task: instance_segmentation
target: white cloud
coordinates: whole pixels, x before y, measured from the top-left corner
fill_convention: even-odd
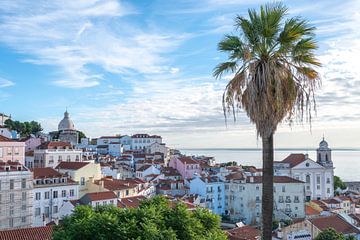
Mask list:
[[[7,79],[1,78],[0,76],[0,88],[10,87],[11,86],[15,85],[15,83]]]
[[[34,2],[20,1],[15,4],[6,0],[1,9],[4,13],[1,18],[0,31],[8,33],[0,36],[0,41],[28,56],[25,61],[36,64],[56,66],[58,70],[54,80],[55,85],[73,88],[91,87],[100,84],[102,77],[102,72],[129,74],[134,71],[149,74],[168,71],[167,60],[161,55],[176,47],[185,38],[180,34],[176,36],[162,32],[158,34],[155,30],[150,33],[127,24],[121,17],[125,15],[136,13],[134,9],[115,0],[93,1],[69,1],[38,1]],[[101,68],[96,71],[88,66],[93,64]]]

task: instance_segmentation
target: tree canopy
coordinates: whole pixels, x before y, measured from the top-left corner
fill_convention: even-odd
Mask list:
[[[35,134],[34,135],[42,131],[43,130],[40,123],[36,122],[37,121],[26,122],[14,121],[10,119],[8,119],[4,122],[5,127],[9,128],[8,129],[17,131],[20,135],[22,137],[27,137],[31,134]]]
[[[334,191],[335,191],[339,188],[343,190],[346,189],[346,184],[342,181],[340,177],[336,176],[334,176]]]
[[[345,240],[344,234],[336,232],[333,228],[329,228],[323,231],[319,234],[318,235],[314,240]]]
[[[140,240],[144,239],[183,240],[189,240],[193,239],[200,240],[210,239],[219,240],[223,240],[227,239],[226,235],[220,228],[220,217],[210,212],[206,209],[197,209],[190,212],[183,203],[179,203],[173,204],[163,197],[158,196],[150,200],[146,200],[142,202],[139,208],[123,209],[110,206],[102,206],[94,209],[89,206],[80,206],[76,207],[73,214],[65,218],[62,224],[56,227],[53,236],[55,240],[90,239],[105,240],[112,240],[133,239]]]

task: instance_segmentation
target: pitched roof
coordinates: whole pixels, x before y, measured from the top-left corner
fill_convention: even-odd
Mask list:
[[[121,208],[135,208],[139,207],[141,201],[147,199],[143,196],[135,196],[133,197],[129,197],[120,199],[118,202],[118,207]]]
[[[291,168],[292,167],[293,167],[301,163],[306,160],[305,154],[291,154],[283,160],[280,162],[285,163],[289,163]]]
[[[11,139],[4,136],[0,135],[0,142],[15,142],[18,140]]]
[[[177,158],[180,159],[178,160],[185,164],[198,164],[198,162],[189,157],[181,157]]]
[[[274,183],[305,183],[301,181],[287,176],[274,176],[273,179]],[[262,183],[262,176],[255,176],[251,177],[248,177],[246,180],[247,183]],[[253,178],[253,181],[250,179]]]
[[[50,167],[45,167],[47,168],[35,168],[30,170],[33,172],[34,179],[47,178],[52,178],[63,177],[64,175],[62,174]]]
[[[305,206],[305,211],[307,216],[318,215],[320,215],[320,212],[314,208],[308,205]]]
[[[141,166],[138,170],[135,171],[139,171],[142,172],[146,170],[152,166],[153,165],[145,165]]]
[[[88,193],[83,196],[83,197],[87,198],[91,201],[107,200],[110,199],[116,199],[117,197],[114,192],[110,191],[105,191],[107,192],[98,192]]]
[[[247,225],[245,226],[232,229],[226,231],[228,236],[229,240],[259,240],[261,235],[261,234],[259,230]]]
[[[41,149],[55,149],[59,148],[63,149],[68,148],[72,148],[72,145],[70,143],[59,141],[47,141],[49,142],[45,142],[41,144],[41,145],[36,148]]]
[[[53,230],[51,226],[41,226],[43,227],[38,227],[24,228],[1,231],[0,232],[0,240],[51,240],[52,238],[52,234]]]
[[[244,180],[245,178],[243,174],[244,173],[238,172],[234,172],[236,173],[227,174],[229,175],[225,176],[226,180]]]
[[[111,191],[122,190],[129,189],[137,187],[139,183],[138,183],[135,181],[124,180],[114,179],[106,179],[106,178],[104,179],[96,182],[100,183],[100,181],[103,181],[104,185],[104,189],[105,188]]]
[[[88,162],[65,162],[63,161],[59,163],[56,167],[56,169],[62,169],[77,170],[87,165],[88,164],[90,163]]]
[[[322,217],[311,219],[308,220],[319,229],[322,231],[328,228],[333,228],[338,232],[345,234],[354,233],[358,233],[359,235],[360,231],[357,228],[346,221],[338,215],[334,215],[330,216]]]

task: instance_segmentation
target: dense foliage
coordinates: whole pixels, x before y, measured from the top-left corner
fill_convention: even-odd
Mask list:
[[[335,176],[334,177],[334,189],[335,191],[339,188],[343,190],[346,189],[346,185],[345,184],[340,178],[341,177]]]
[[[333,229],[331,228],[329,228],[323,231],[319,234],[318,235],[314,240],[345,240],[343,234],[337,232]]]
[[[220,218],[205,209],[197,209],[193,211],[189,211],[184,204],[179,203],[173,204],[163,197],[159,196],[141,203],[140,208],[124,209],[106,206],[102,206],[94,209],[89,206],[77,206],[73,214],[65,219],[62,224],[55,228],[54,235],[54,240],[73,240],[77,239],[88,240],[86,239],[109,240],[135,239],[139,240],[146,239],[173,240],[177,239],[186,240],[196,239],[199,240],[206,239],[223,240],[227,239],[226,235],[220,228]]]
[[[7,119],[5,122],[5,127],[11,130],[13,130],[17,131],[20,135],[22,137],[27,137],[31,134],[35,134],[34,135],[42,131],[43,130],[40,123],[36,122],[37,121],[26,122],[14,121],[10,119]]]

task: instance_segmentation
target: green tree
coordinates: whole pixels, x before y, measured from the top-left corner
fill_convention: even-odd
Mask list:
[[[10,119],[7,119],[5,122],[5,127],[9,128],[10,130],[14,130],[18,132],[19,133],[21,137],[27,137],[31,134],[37,135],[35,134],[37,134],[43,130],[40,123],[36,122],[37,121],[26,122],[14,121]]]
[[[220,218],[205,209],[197,209],[193,211],[189,211],[184,204],[179,203],[173,204],[163,197],[159,196],[149,200],[144,201],[139,208],[127,209],[123,209],[106,206],[102,206],[94,209],[89,206],[78,206],[72,215],[64,219],[63,223],[55,228],[53,235],[53,240],[70,240],[81,239],[86,240],[90,239],[111,240],[133,239],[142,240],[158,240],[189,240],[193,239],[200,240],[210,239],[219,240],[224,240],[228,238],[220,228]]]
[[[314,240],[345,240],[344,234],[336,232],[333,228],[329,228],[327,229],[326,229],[319,234],[318,235]]]
[[[339,188],[343,190],[346,189],[346,184],[342,181],[340,177],[336,176],[334,176],[334,191],[335,191]]]
[[[318,48],[314,38],[314,27],[309,26],[306,20],[299,17],[286,18],[288,10],[282,3],[275,3],[261,6],[259,11],[252,9],[248,10],[248,17],[236,16],[235,24],[238,35],[226,35],[218,45],[219,50],[228,54],[228,60],[216,66],[213,73],[216,78],[221,78],[226,72],[234,75],[228,83],[223,94],[223,104],[225,119],[229,115],[233,115],[235,121],[238,110],[243,109],[249,117],[251,122],[255,124],[258,136],[262,137],[263,157],[262,220],[262,235],[264,240],[271,239],[271,231],[273,215],[273,161],[274,157],[273,136],[279,123],[286,119],[291,123],[294,119],[311,121],[311,112],[315,104],[314,91],[320,82],[318,73],[315,68],[321,65],[315,58],[314,51]]]

